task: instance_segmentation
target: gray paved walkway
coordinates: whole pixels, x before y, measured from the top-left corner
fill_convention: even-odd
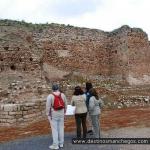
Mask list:
[[[0,150],[49,150],[48,146],[51,144],[52,140],[50,135],[46,135],[44,136],[39,136],[23,139],[17,140],[11,141],[13,142],[8,142],[1,144],[0,145]],[[104,150],[150,150],[150,145],[105,145],[95,144],[90,145],[86,144],[87,145],[83,145],[77,144],[79,145],[73,144],[72,143],[72,138],[74,137],[74,133],[69,133],[65,134],[65,139],[64,150]],[[140,129],[132,128],[122,128],[124,129],[112,130],[107,132],[103,132],[102,135],[102,137],[143,137],[150,138],[150,128],[138,128]]]

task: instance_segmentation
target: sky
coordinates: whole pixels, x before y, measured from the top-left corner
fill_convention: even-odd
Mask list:
[[[134,27],[143,29],[148,35],[150,40],[150,16],[149,18],[150,10],[150,0],[0,0],[0,19],[10,19],[19,21],[23,20],[27,22],[38,23],[56,23],[76,26],[81,27],[96,28],[105,31],[111,31],[120,27],[123,25],[129,25],[130,27]]]

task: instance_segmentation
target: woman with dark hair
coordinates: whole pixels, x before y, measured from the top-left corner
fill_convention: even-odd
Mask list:
[[[72,97],[71,104],[72,106],[76,106],[75,114],[76,128],[77,138],[81,138],[81,125],[82,123],[83,131],[83,138],[86,138],[87,129],[86,124],[87,109],[86,104],[86,98],[83,91],[80,86],[76,86]]]
[[[98,94],[94,88],[93,88],[89,90],[89,92],[91,96],[89,102],[89,114],[91,118],[93,129],[94,133],[94,137],[96,138],[100,138],[100,125],[99,120],[101,112],[101,108],[103,105],[103,101],[99,98]]]

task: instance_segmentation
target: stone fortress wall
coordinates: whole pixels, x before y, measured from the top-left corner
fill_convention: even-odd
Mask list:
[[[137,28],[131,28],[128,26],[124,26],[111,32],[105,32],[100,30],[61,25],[57,24],[41,25],[34,25],[22,22],[4,20],[0,22],[0,97],[0,125],[15,125],[30,122],[37,118],[37,119],[42,117],[46,114],[44,113],[46,96],[49,92],[49,82],[54,81],[75,75],[81,76],[82,75],[104,78],[126,81],[130,85],[150,85],[150,46],[147,35],[145,32]],[[149,103],[149,97],[141,98],[148,103]]]
[[[55,67],[61,70],[71,72],[75,72],[75,71],[88,74],[97,75],[108,77],[119,77],[126,80],[132,84],[132,80],[130,81],[131,78],[134,78],[140,81],[145,79],[148,84],[149,82],[150,66],[150,48],[148,39],[147,34],[140,29],[135,28],[131,28],[127,26],[123,26],[120,28],[111,32],[105,32],[100,30],[94,29],[81,28],[69,26],[55,25],[50,25],[45,28],[39,29],[31,29],[20,25],[19,27],[11,25],[7,26],[2,24],[0,27],[0,68],[1,72],[9,69],[13,70],[17,70],[34,73],[40,74],[40,70],[42,70],[45,63],[51,67]]]
[[[0,107],[0,126],[10,126],[23,125],[31,123],[43,118],[44,117],[46,116],[45,111],[45,107],[46,103],[45,102],[47,101],[43,101],[43,99],[41,100],[31,101],[26,103],[16,104],[1,104]]]
[[[110,33],[97,30],[74,28],[61,28],[57,32],[58,28],[51,29],[47,29],[42,32],[46,32],[45,34],[41,33],[42,34],[41,38],[44,51],[44,55],[43,56],[45,61],[49,64],[51,64],[56,67],[64,70],[68,70],[73,72],[76,71],[94,75],[98,75],[108,77],[119,78],[128,81],[129,84],[149,84],[150,82],[149,78],[150,68],[150,60],[149,58],[150,54],[150,50],[148,38],[146,33],[139,29],[131,28],[127,26],[124,26]]]

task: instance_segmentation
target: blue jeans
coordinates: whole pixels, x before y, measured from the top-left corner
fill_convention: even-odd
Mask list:
[[[61,118],[57,117],[59,118],[54,118],[54,116],[51,120],[51,117],[48,117],[50,124],[52,132],[53,144],[54,145],[58,146],[62,144],[64,144],[64,117],[59,117]]]

